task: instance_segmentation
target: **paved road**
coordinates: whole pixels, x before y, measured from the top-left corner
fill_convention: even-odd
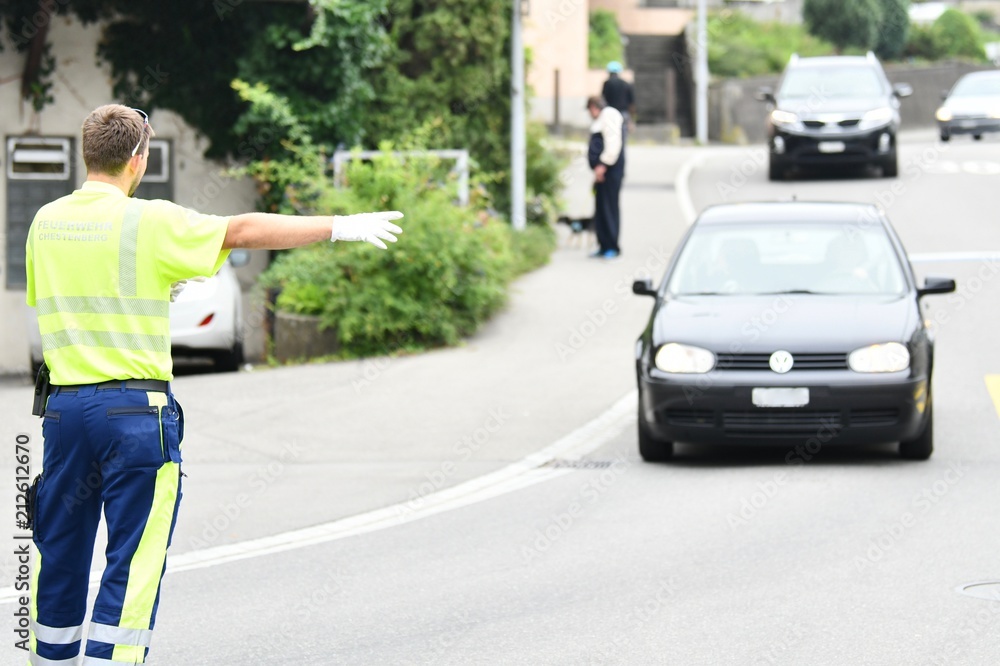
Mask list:
[[[937,454],[927,463],[903,463],[886,446],[865,452],[825,451],[809,465],[787,466],[784,451],[707,451],[682,447],[678,463],[645,465],[635,455],[632,346],[652,303],[626,293],[631,278],[660,273],[685,224],[674,186],[679,174],[689,182],[693,209],[721,199],[732,168],[754,151],[633,147],[625,199],[624,259],[606,264],[587,260],[579,247],[562,247],[550,266],[521,280],[507,312],[462,348],[391,360],[181,378],[176,387],[192,426],[184,447],[188,479],[150,664],[753,664],[996,664],[1000,605],[956,594],[956,585],[1000,577],[995,560],[999,540],[989,509],[997,501],[998,419],[983,376],[1000,372],[993,336],[997,282],[982,275],[978,289],[932,302],[949,315],[938,331]],[[996,181],[961,168],[908,174],[904,165],[896,200],[887,207],[910,252],[1000,249],[995,227]],[[769,184],[758,169],[730,197],[744,199],[789,196],[868,200],[893,181],[850,177]],[[0,408],[5,424],[34,433],[35,423],[15,414],[28,389],[10,382],[0,387]],[[959,164],[996,159],[996,143],[951,144],[948,158]],[[928,267],[968,284],[990,263],[929,263]],[[571,199],[583,206],[587,175],[578,163],[570,170]],[[905,148],[902,162],[938,145],[917,134]],[[682,163],[706,155],[687,180]],[[247,545],[251,557],[236,559],[231,544]],[[361,514],[366,520],[330,522]]]

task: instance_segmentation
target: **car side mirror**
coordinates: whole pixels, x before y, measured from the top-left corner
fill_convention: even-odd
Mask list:
[[[652,284],[652,280],[647,278],[648,279],[636,280],[633,282],[632,289],[633,293],[637,295],[656,297],[657,293]]]
[[[231,251],[229,259],[230,264],[235,268],[239,268],[248,264],[251,258],[249,250],[243,249],[235,249]]]
[[[956,290],[956,284],[954,279],[949,278],[931,277],[926,277],[923,287],[917,289],[917,294],[918,298],[926,295],[935,294],[942,294],[951,293]]]
[[[758,88],[753,97],[758,101],[776,103],[773,90],[770,86],[763,86]]]
[[[949,94],[949,90],[942,90],[940,94],[942,100],[947,100]]]
[[[911,85],[907,83],[897,83],[892,86],[893,92],[897,97],[902,98],[907,97],[912,95],[914,91]]]

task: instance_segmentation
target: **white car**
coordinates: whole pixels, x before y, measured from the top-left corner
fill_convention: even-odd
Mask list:
[[[233,267],[244,266],[249,260],[249,253],[244,250],[234,250],[217,274],[201,282],[189,281],[170,307],[170,327],[173,356],[188,357],[209,357],[218,371],[237,371],[243,362],[243,313],[241,289]],[[42,362],[41,338],[34,309],[29,307],[29,333],[32,373],[36,373]]]

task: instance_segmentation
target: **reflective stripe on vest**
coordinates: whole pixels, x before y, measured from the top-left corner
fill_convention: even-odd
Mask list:
[[[94,331],[75,329],[65,329],[42,335],[43,350],[50,351],[74,345],[80,345],[90,347],[102,347],[138,351],[148,351],[166,353],[170,352],[170,343],[169,336],[130,333],[113,331]]]
[[[36,309],[39,316],[49,315],[58,312],[82,314],[99,314],[130,315],[169,318],[169,303],[161,300],[136,298],[122,299],[107,297],[50,297],[36,300]]]
[[[121,230],[119,250],[119,289],[122,297],[134,297],[137,293],[137,255],[139,224],[142,213],[142,200],[130,199],[126,205]]]

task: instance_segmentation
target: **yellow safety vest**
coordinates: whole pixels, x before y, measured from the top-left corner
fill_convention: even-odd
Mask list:
[[[131,199],[114,185],[88,180],[80,189],[41,208],[33,219],[26,246],[27,304],[36,308],[46,364],[50,369],[52,385],[89,384],[118,379],[172,379],[169,322],[169,286],[178,280],[216,274],[230,253],[222,247],[230,218],[200,214],[167,201]]]

